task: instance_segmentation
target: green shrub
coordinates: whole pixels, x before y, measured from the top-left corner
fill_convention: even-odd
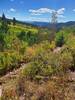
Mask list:
[[[15,52],[0,52],[0,75],[7,73],[6,72],[11,70],[17,67],[18,67],[18,62],[21,62],[19,61],[23,58],[22,57],[19,53]]]
[[[75,36],[73,35],[69,35],[67,40],[66,43],[66,47],[71,54],[73,58],[73,62],[74,66],[72,66],[72,70],[75,70]]]
[[[43,51],[39,53],[34,57],[34,58],[30,64],[29,66],[24,69],[24,75],[27,75],[25,76],[32,79],[36,79],[34,78],[39,75],[40,76],[46,77],[49,76],[49,77],[53,74],[55,73],[58,68],[58,62],[56,61],[57,57],[55,59],[55,56],[51,54],[54,54],[52,53],[47,51]],[[53,61],[53,59],[54,59],[54,60]]]
[[[60,56],[60,65],[62,68],[64,72],[68,70],[73,66],[74,66],[73,58],[71,52],[70,53],[67,49],[67,51],[63,51],[62,55],[61,53]]]
[[[55,43],[56,41],[56,46],[60,47],[65,43],[63,33],[58,33],[56,36]]]

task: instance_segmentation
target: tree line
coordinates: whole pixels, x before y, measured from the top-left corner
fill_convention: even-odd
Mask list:
[[[13,17],[12,21],[6,18],[5,14],[3,12],[1,19],[1,24],[0,31],[3,33],[7,33],[9,28],[9,26],[11,23],[11,21],[13,25],[16,25],[16,19],[17,18]]]

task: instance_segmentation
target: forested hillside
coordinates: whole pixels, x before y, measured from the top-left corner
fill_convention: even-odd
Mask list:
[[[2,93],[0,93],[1,95],[1,100],[74,100],[75,96],[75,89],[74,91],[75,83],[75,79],[71,79],[74,78],[75,78],[75,76],[72,77],[71,73],[74,74],[73,72],[75,71],[75,28],[74,26],[66,27],[62,27],[62,29],[54,31],[46,27],[42,28],[43,27],[36,27],[30,24],[25,24],[18,21],[14,18],[12,19],[14,20],[8,20],[5,16],[5,14],[4,13],[0,19],[0,84]]]

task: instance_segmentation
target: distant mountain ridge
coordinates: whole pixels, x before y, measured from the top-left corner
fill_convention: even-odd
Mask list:
[[[68,21],[70,22],[58,23],[57,22],[56,27],[59,28],[67,26],[75,26],[75,21]],[[29,22],[32,24],[36,26],[43,27],[47,27],[50,26],[48,27],[52,26],[52,24],[48,22]]]
[[[39,27],[51,27],[53,25],[51,23],[47,22],[43,22],[31,21],[32,22],[22,21],[16,20],[16,23],[19,23],[24,25],[28,25],[36,27],[38,26]],[[67,22],[57,23],[56,26],[57,29],[59,29],[63,27],[75,26],[75,21],[69,21]],[[12,22],[13,20],[14,19],[9,19],[7,18],[8,21]],[[1,18],[0,16],[0,20],[1,22]]]

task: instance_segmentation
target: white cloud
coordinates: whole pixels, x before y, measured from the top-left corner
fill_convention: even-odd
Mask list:
[[[46,8],[39,8],[41,9],[33,10],[35,9],[31,9],[28,11],[32,14],[30,15],[39,15],[47,13],[52,13],[54,10]]]
[[[63,16],[65,9],[65,8],[58,9],[58,10],[46,8],[39,8],[41,9],[37,9],[33,10],[35,9],[31,9],[28,11],[32,14],[30,15],[41,15],[47,13],[48,13],[52,14],[52,12],[56,12],[58,17],[60,16],[61,17],[65,17]]]
[[[13,8],[9,8],[11,9],[8,11],[12,12],[16,12],[17,11]]]
[[[55,12],[57,12],[57,18],[65,18],[64,14],[63,16],[65,9],[66,8],[63,8],[59,9]]]
[[[40,13],[31,13],[31,15],[43,15]]]
[[[65,18],[65,16],[63,15],[57,15],[58,18]]]
[[[65,8],[61,8],[57,10],[53,9],[45,8],[42,8],[38,9],[30,9],[29,12],[32,13],[30,14],[35,16],[36,15],[48,14],[46,13],[51,14],[54,12],[56,13],[57,18],[63,18],[61,19],[65,18],[64,14]],[[33,21],[38,21],[49,22],[50,20],[50,16],[49,18],[45,18],[35,17],[29,17],[29,19],[31,19]]]
[[[59,14],[63,14],[65,10],[65,8],[60,8],[62,9],[58,9],[57,12]]]

